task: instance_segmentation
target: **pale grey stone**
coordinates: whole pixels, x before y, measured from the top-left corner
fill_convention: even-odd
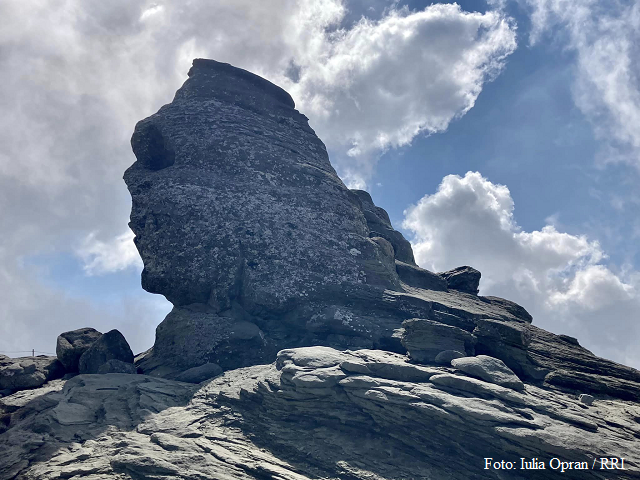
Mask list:
[[[516,390],[524,390],[524,384],[501,360],[485,355],[479,355],[474,357],[465,357],[452,360],[451,365],[455,368],[480,379]]]
[[[632,459],[640,432],[640,405],[623,400],[599,402],[597,409],[581,409],[579,400],[561,391],[532,386],[525,392],[450,373],[444,367],[421,367],[433,371],[427,381],[395,380],[377,376],[394,372],[404,359],[398,354],[373,350],[339,351],[320,346],[281,351],[278,364],[260,365],[228,371],[199,386],[142,375],[79,375],[65,382],[63,389],[32,390],[29,398],[15,403],[9,427],[0,437],[0,470],[8,478],[48,480],[60,478],[128,478],[243,479],[264,478],[305,480],[315,478],[341,478],[391,480],[402,478],[499,478],[476,473],[487,455],[497,458],[580,458],[616,455]],[[584,471],[565,471],[563,478],[589,478]],[[633,464],[628,471],[618,473],[616,478],[629,479],[637,477]],[[368,374],[351,373],[343,367],[367,368]]]

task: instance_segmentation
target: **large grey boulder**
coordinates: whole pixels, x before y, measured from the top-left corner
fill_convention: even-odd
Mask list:
[[[523,383],[501,360],[485,355],[480,355],[473,357],[466,357],[454,359],[450,362],[452,366],[470,375],[492,383],[519,391],[525,388]]]
[[[98,373],[101,366],[105,364],[110,360],[118,360],[132,365],[134,357],[130,347],[122,334],[118,330],[114,329],[104,334],[96,341],[91,346],[80,358],[79,363],[79,374],[94,374]]]
[[[477,270],[469,266],[461,266],[448,271],[439,273],[442,278],[446,280],[448,288],[475,295],[478,293],[479,289],[478,289],[481,273]]]
[[[593,396],[586,394],[581,394],[580,396],[579,394],[578,400],[582,403],[588,406],[592,405],[595,399]]]
[[[506,322],[494,319],[478,319],[473,334],[477,338],[476,353],[488,355],[500,359],[520,377],[535,380],[543,380],[550,370],[536,365],[528,353],[528,348],[531,342],[531,326],[525,322]]]
[[[48,381],[60,378],[65,374],[65,370],[63,366],[56,357],[46,356],[11,358],[0,354],[0,390],[14,391],[35,388],[39,387]]]
[[[64,366],[67,372],[77,372],[79,367],[79,360],[81,356],[95,341],[99,339],[102,333],[92,328],[82,328],[71,331],[65,332],[59,335],[57,339],[56,350],[56,356]]]
[[[188,307],[175,307],[156,329],[156,341],[151,352],[137,360],[136,364],[145,371],[154,371],[156,375],[161,375],[172,378],[175,373],[209,363],[218,364],[226,369],[235,368],[249,364],[267,363],[269,358],[275,358],[277,349],[265,339],[265,335],[255,323],[240,319],[232,315],[220,315],[215,313],[209,307],[198,308],[189,305]]]

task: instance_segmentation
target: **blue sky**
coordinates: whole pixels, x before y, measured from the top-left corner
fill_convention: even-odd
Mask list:
[[[141,266],[127,227],[130,199],[120,176],[134,160],[128,142],[135,123],[168,102],[184,80],[193,57],[215,58],[257,72],[288,90],[328,148],[332,162],[347,184],[366,187],[412,243],[421,266],[439,271],[467,263],[482,271],[481,292],[516,300],[533,314],[535,324],[554,332],[573,335],[595,353],[640,368],[640,256],[639,175],[640,161],[640,86],[636,61],[640,41],[640,7],[632,2],[536,0],[441,2],[387,2],[379,0],[274,0],[268,6],[248,0],[193,1],[188,8],[175,1],[68,2],[61,9],[33,0],[8,0],[0,5],[0,79],[5,87],[0,100],[5,115],[0,122],[0,286],[6,294],[0,310],[0,353],[24,350],[55,351],[55,336],[68,329],[91,326],[100,330],[121,329],[137,353],[153,345],[154,329],[171,307],[165,299],[142,291],[139,280]]]

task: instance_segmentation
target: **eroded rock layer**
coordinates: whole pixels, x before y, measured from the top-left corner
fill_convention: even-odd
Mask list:
[[[600,398],[589,407],[574,396],[555,390],[527,385],[525,390],[516,390],[467,375],[450,367],[412,365],[402,355],[376,350],[339,351],[323,346],[280,351],[274,364],[236,369],[199,386],[142,375],[81,375],[62,384],[5,400],[13,412],[9,430],[0,437],[0,470],[6,478],[47,480],[60,478],[83,479],[276,479],[280,480],[331,479],[527,479],[640,478],[637,448],[640,437],[640,408],[636,402]],[[595,458],[625,458],[625,470],[613,472],[592,469]],[[486,457],[514,462],[519,468],[509,472],[484,468]],[[544,462],[546,470],[520,470],[521,458]],[[554,459],[574,465],[562,472],[550,468]]]

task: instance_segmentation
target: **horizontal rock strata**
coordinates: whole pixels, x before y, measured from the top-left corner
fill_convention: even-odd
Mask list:
[[[451,367],[422,366],[408,363],[403,355],[375,350],[339,351],[324,346],[281,351],[275,363],[230,371],[200,386],[140,375],[80,375],[54,390],[32,391],[30,399],[14,402],[9,430],[0,437],[0,470],[9,478],[48,480],[60,478],[293,479],[329,478],[376,479],[469,479],[504,478],[502,472],[483,469],[485,456],[500,459],[538,458],[548,463],[551,458],[592,463],[595,457],[626,457],[626,471],[615,472],[618,479],[640,478],[639,466],[635,457],[640,436],[640,407],[633,401],[596,399],[590,407],[564,392],[528,385],[520,392],[469,376]],[[603,478],[598,471],[565,470],[561,478]],[[535,472],[535,478],[557,478],[559,472],[548,470]],[[529,478],[528,472],[514,472],[513,478]]]

